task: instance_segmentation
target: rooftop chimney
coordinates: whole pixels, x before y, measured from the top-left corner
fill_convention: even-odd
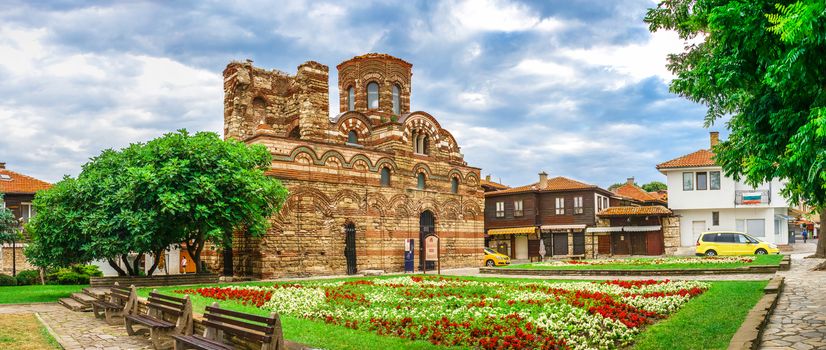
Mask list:
[[[485,180],[489,182],[491,181],[491,175],[490,174],[486,175],[486,176]]]
[[[5,169],[6,167],[5,168],[6,163],[4,162],[0,162],[0,169]]]
[[[635,179],[634,177],[631,177],[627,178],[626,184],[630,185],[634,185],[635,183]]]
[[[710,148],[712,148],[718,144],[719,142],[719,132],[715,131],[711,131],[713,132],[710,132]]]
[[[548,174],[545,172],[543,171],[539,173],[539,188],[541,189],[545,189],[547,186],[547,182]]]

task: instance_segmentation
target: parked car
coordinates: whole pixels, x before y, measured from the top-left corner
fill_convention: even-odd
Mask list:
[[[713,232],[703,232],[697,240],[696,255],[714,256],[719,255],[750,255],[779,254],[780,250],[775,244],[766,242],[742,232],[718,231]]]
[[[484,265],[490,267],[498,266],[503,265],[510,265],[510,258],[506,255],[496,252],[489,248],[484,248]]]

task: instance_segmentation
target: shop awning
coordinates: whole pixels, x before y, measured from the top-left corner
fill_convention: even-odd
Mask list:
[[[614,227],[590,227],[586,229],[586,232],[591,233],[597,233],[616,232],[620,232],[624,229],[623,228],[622,226],[618,226]]]
[[[489,235],[497,235],[520,234],[532,234],[536,232],[536,226],[528,226],[526,227],[507,228],[501,229],[489,229],[487,233]]]
[[[586,224],[570,224],[566,225],[542,225],[540,228],[543,230],[566,230],[570,229],[577,230],[581,230],[586,228]]]
[[[623,229],[624,232],[642,232],[657,231],[661,229],[661,225],[658,225],[654,226],[624,226]]]

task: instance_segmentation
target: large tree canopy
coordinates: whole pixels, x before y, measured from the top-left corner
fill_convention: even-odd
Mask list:
[[[684,52],[670,55],[668,68],[676,75],[670,86],[672,91],[707,106],[706,124],[710,125],[729,116],[730,137],[714,148],[715,158],[727,175],[756,185],[778,177],[788,182],[782,193],[793,203],[802,201],[821,209],[826,207],[826,70],[826,2],[819,0],[786,1],[776,0],[666,0],[655,9],[649,10],[646,19],[651,31],[675,29],[683,39],[700,38],[702,43],[687,46]],[[820,244],[818,254],[826,254],[826,245]]]
[[[200,271],[200,254],[206,243],[210,242],[230,252],[232,233],[241,231],[260,236],[267,230],[269,217],[279,209],[286,197],[286,190],[278,181],[263,174],[271,163],[271,154],[262,146],[248,146],[236,141],[223,141],[215,133],[198,133],[192,136],[184,130],[144,143],[133,144],[120,151],[106,150],[86,164],[77,179],[65,178],[51,189],[39,194],[33,203],[39,213],[28,225],[34,240],[27,253],[39,266],[60,266],[105,258],[120,274],[138,275],[138,257],[147,252],[156,257],[147,274],[155,270],[164,250],[171,245],[183,244],[193,258],[196,268]]]

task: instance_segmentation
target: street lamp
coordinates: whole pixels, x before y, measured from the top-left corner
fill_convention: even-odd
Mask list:
[[[16,237],[12,235],[12,276],[16,276]],[[22,217],[18,219],[19,226],[21,237],[23,233],[23,227],[24,221]]]

